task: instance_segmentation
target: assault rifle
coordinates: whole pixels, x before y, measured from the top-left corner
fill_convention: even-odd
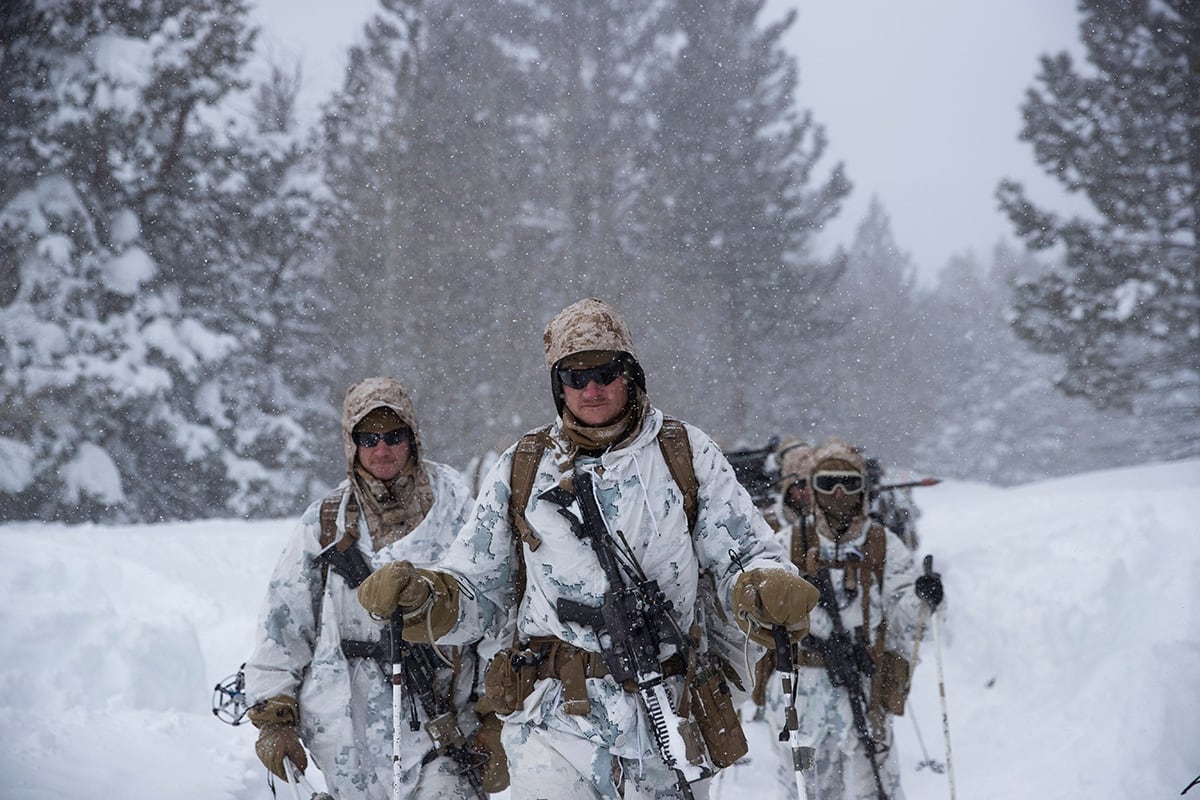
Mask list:
[[[586,625],[595,631],[600,644],[602,659],[616,682],[634,681],[646,710],[658,749],[668,767],[675,771],[679,788],[685,798],[693,798],[689,783],[714,775],[705,753],[700,732],[693,720],[681,718],[670,703],[659,653],[661,644],[673,644],[685,658],[692,646],[677,626],[671,613],[673,606],[655,581],[648,578],[626,543],[618,559],[617,544],[610,536],[593,492],[592,475],[581,470],[574,473],[574,494],[559,486],[541,494],[541,498],[556,504],[578,538],[590,544],[610,585],[599,608],[562,598],[556,600],[559,619]],[[582,519],[575,517],[568,508],[577,500]]]
[[[403,623],[399,610],[388,626],[382,629],[380,642],[343,640],[340,647],[347,658],[374,658],[386,676],[390,660],[393,688],[394,764],[399,764],[400,743],[398,723],[401,717],[399,688],[416,699],[411,705],[410,730],[414,732],[421,730],[415,703],[420,702],[427,719],[425,729],[435,748],[434,753],[451,758],[466,777],[479,800],[487,800],[488,796],[482,785],[482,769],[486,757],[468,747],[464,735],[459,727],[452,699],[436,692],[435,679],[437,667],[432,645],[405,642],[401,635]],[[325,563],[343,578],[349,588],[354,589],[371,574],[371,567],[355,543],[343,551],[331,544],[314,559],[315,564]]]
[[[737,479],[750,495],[756,507],[763,508],[772,502],[772,492],[776,490],[780,477],[778,469],[768,469],[766,463],[769,457],[774,454],[780,443],[779,436],[772,436],[764,448],[727,451],[725,455],[733,469]]]
[[[482,771],[486,756],[470,748],[458,724],[455,708],[448,697],[437,692],[435,688],[436,663],[432,645],[406,642],[400,635],[402,628],[402,618],[399,610],[392,620],[390,649],[394,666],[392,680],[402,682],[403,690],[416,699],[411,706],[409,729],[415,732],[421,729],[416,710],[416,702],[420,702],[427,719],[425,729],[433,743],[436,753],[445,755],[458,764],[461,774],[467,778],[478,800],[487,800],[488,796],[482,785]],[[393,715],[394,725],[400,716],[399,710]],[[394,748],[399,753],[399,741],[397,736]],[[432,758],[432,752],[426,759]]]
[[[875,782],[878,800],[888,800],[883,784],[877,757],[883,749],[871,733],[867,717],[868,705],[861,678],[873,675],[874,663],[863,639],[863,629],[858,627],[853,638],[843,624],[831,581],[829,567],[820,567],[815,576],[806,576],[819,590],[819,606],[826,610],[834,628],[827,640],[810,635],[803,642],[805,647],[819,653],[822,657],[825,669],[831,684],[836,688],[844,688],[847,692],[856,733],[866,752]]]

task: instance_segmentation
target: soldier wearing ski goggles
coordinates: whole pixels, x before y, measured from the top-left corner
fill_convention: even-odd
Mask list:
[[[903,794],[891,723],[892,716],[903,712],[912,666],[907,658],[918,635],[918,620],[942,600],[942,587],[937,574],[919,575],[911,552],[898,537],[870,516],[865,458],[857,448],[835,438],[814,447],[795,445],[780,454],[782,506],[790,526],[781,530],[802,573],[820,589],[821,601],[811,616],[811,634],[802,640],[796,659],[796,695],[785,697],[778,683],[769,682],[758,691],[773,727],[783,729],[791,702],[802,711],[797,717],[796,743],[816,749],[812,771],[804,776],[809,797],[818,796],[825,800],[902,800]],[[784,752],[780,761],[777,785],[795,790],[791,754]]]

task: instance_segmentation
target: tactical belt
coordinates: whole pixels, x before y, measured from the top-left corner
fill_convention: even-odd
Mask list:
[[[537,665],[537,679],[554,678],[562,682],[564,703],[570,707],[576,703],[587,706],[586,678],[601,678],[610,674],[601,654],[576,647],[555,637],[532,637],[527,648],[541,655]],[[684,674],[687,669],[686,660],[677,652],[661,663],[663,677]],[[622,684],[625,691],[634,694],[639,690],[636,681],[628,680]]]

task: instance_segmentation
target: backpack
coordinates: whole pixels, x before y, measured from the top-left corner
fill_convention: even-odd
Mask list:
[[[699,575],[697,594],[698,621],[702,621],[705,639],[701,647],[724,662],[726,674],[743,693],[753,682],[752,670],[747,662],[747,636],[727,614],[717,597],[717,584],[711,573],[705,572]],[[514,451],[510,482],[509,521],[521,540],[534,551],[542,543],[526,520],[524,512],[529,500],[538,465],[544,453],[552,444],[549,425],[522,437]],[[657,440],[671,475],[681,492],[690,535],[694,535],[698,514],[699,485],[692,460],[692,447],[683,421],[664,416]],[[521,556],[515,583],[518,600],[525,593],[525,563]],[[751,642],[749,648],[759,648]]]

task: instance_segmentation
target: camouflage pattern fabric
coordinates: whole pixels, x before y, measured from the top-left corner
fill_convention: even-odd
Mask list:
[[[699,487],[699,513],[694,535],[689,536],[682,496],[656,440],[663,414],[651,408],[641,432],[629,444],[596,457],[578,456],[574,466],[593,473],[597,500],[611,532],[621,531],[649,577],[656,580],[674,605],[673,614],[682,631],[688,630],[696,613],[699,573],[711,570],[726,614],[733,584],[739,571],[730,554],[731,550],[744,568],[795,569],[716,445],[701,429],[686,425]],[[558,455],[568,450],[559,420],[549,433],[553,443],[539,463],[525,517],[541,542],[535,550],[520,544],[507,514],[514,445],[499,458],[485,478],[475,507],[440,568],[456,576],[463,586],[458,626],[441,641],[464,643],[485,636],[512,638],[514,627],[522,640],[549,635],[591,652],[601,651],[594,630],[558,619],[556,600],[563,598],[593,606],[600,605],[608,584],[589,545],[577,539],[555,505],[539,496],[569,476],[559,465]],[[561,683],[552,677],[538,682],[522,708],[505,717],[504,739],[549,738],[563,759],[545,763],[509,749],[513,797],[538,797],[547,772],[561,771],[561,786],[580,780],[591,785],[591,793],[558,796],[614,797],[614,784],[602,764],[619,758],[628,790],[652,792],[649,796],[674,797],[674,784],[653,747],[646,716],[636,695],[628,694],[609,677],[586,679],[591,712],[582,716],[563,713]],[[513,597],[520,560],[515,547],[523,546],[527,585],[523,598]],[[665,648],[659,655],[665,659],[672,651]]]
[[[390,800],[392,796],[392,686],[374,659],[347,659],[341,651],[341,639],[379,641],[382,627],[360,606],[355,591],[332,569],[322,585],[322,569],[313,562],[320,549],[320,501],[307,508],[275,567],[258,624],[256,650],[246,666],[246,690],[249,703],[280,695],[296,697],[300,707],[300,736],[338,800]],[[466,483],[455,469],[427,460],[422,463],[435,499],[427,515],[408,535],[374,552],[364,518],[360,518],[356,543],[372,569],[402,558],[426,567],[439,561],[463,521],[471,500]],[[403,798],[470,797],[469,788],[450,759],[440,756],[423,768],[419,764],[432,747],[426,732],[402,732]],[[468,736],[478,723],[468,697],[477,665],[470,649],[465,655],[455,697],[462,731]],[[439,685],[449,685],[450,668],[440,669]],[[337,489],[345,496],[348,482]]]

